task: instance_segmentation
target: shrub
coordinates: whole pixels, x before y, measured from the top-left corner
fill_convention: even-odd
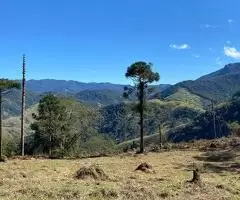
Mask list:
[[[230,130],[232,135],[235,136],[240,136],[240,126],[239,122],[231,122],[233,123],[229,124]]]

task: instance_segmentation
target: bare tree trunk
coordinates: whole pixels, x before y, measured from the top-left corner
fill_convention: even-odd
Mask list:
[[[49,145],[50,143],[49,150],[49,158],[52,158],[52,135],[50,133],[49,140]]]
[[[23,55],[23,62],[22,71],[23,69],[22,74],[23,74],[22,83],[22,102],[21,109],[22,107],[21,114],[21,155],[24,156],[24,145],[25,141],[24,126],[25,110],[25,55]]]
[[[160,148],[161,150],[163,145],[162,144],[162,132],[161,125],[159,125],[159,142]]]
[[[142,82],[140,82],[140,93],[139,97],[140,105],[139,109],[140,115],[140,152],[138,153],[143,153],[144,151],[144,140],[143,142],[144,138],[143,121],[144,101],[144,83]]]
[[[214,136],[215,140],[217,137],[216,124],[216,116],[214,108],[214,104],[212,100],[211,102],[212,110],[213,122],[213,126]]]
[[[0,161],[2,161],[2,91],[0,88]]]

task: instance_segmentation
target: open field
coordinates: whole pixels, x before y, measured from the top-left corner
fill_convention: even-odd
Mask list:
[[[206,199],[211,200],[230,199],[235,200],[240,199],[240,162],[239,145],[234,149],[203,152],[196,150],[178,151],[180,150],[158,153],[150,153],[147,155],[139,155],[131,154],[118,156],[76,160],[46,160],[42,159],[20,160],[19,159],[11,160],[5,163],[0,163],[0,199],[5,200],[12,200],[17,199],[21,200],[38,199],[57,199],[61,200],[68,199],[91,199],[95,200],[106,199],[134,199],[138,200],[157,199],[186,199]],[[81,180],[74,178],[76,172],[80,167],[92,165],[97,164],[108,176],[108,180],[101,180],[87,179]],[[153,167],[156,173],[146,173],[134,170],[141,162],[149,162]],[[192,179],[192,170],[196,166],[201,170],[201,184],[189,183],[186,181]]]

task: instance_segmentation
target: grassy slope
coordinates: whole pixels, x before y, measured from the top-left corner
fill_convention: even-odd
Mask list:
[[[183,106],[184,105],[190,107],[191,107],[202,110],[203,108],[203,104],[201,98],[199,96],[192,94],[185,89],[181,88],[179,88],[176,92],[165,98],[165,100],[169,101],[173,101],[177,102]]]
[[[240,188],[239,173],[238,168],[232,168],[227,166],[233,166],[240,165],[240,158],[235,155],[232,160],[224,159],[220,162],[214,162],[208,157],[202,155],[206,154],[193,149],[188,151],[176,151],[160,153],[149,153],[148,155],[120,156],[100,158],[77,160],[15,160],[9,161],[0,165],[0,200],[11,199],[28,200],[35,199],[90,199],[134,199],[138,200],[159,199],[193,199],[209,199],[213,200],[226,199],[239,199]],[[81,167],[90,165],[98,163],[109,177],[109,180],[104,181],[84,180],[76,180],[74,177],[75,172]],[[200,186],[185,182],[191,179],[192,175],[191,169],[193,164],[200,166],[205,170],[201,175],[203,184]],[[135,172],[134,168],[143,161],[152,164],[156,174],[146,174],[142,172]]]
[[[16,116],[18,117],[11,117],[4,120],[3,121],[3,130],[4,136],[8,136],[13,137],[19,136],[20,138],[20,129],[21,127],[20,122],[20,117]],[[37,104],[32,107],[26,110],[25,128],[29,131],[26,132],[30,131],[30,125],[33,121],[32,114],[33,113],[37,111]]]

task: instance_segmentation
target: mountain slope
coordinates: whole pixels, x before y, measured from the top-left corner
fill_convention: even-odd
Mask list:
[[[196,104],[167,100],[169,101],[163,101],[155,99],[156,100],[149,100],[147,104],[145,112],[144,127],[144,135],[151,135],[157,133],[159,129],[159,124],[161,124],[164,129],[169,129],[183,124],[187,124],[192,121],[195,117],[199,115],[204,111],[200,107],[195,105]],[[132,102],[125,102],[118,104],[114,104],[104,107],[100,109],[101,120],[100,127],[100,132],[107,135],[116,140],[121,142],[126,140],[130,140],[135,138],[139,136],[139,114],[134,111],[136,108],[136,103]]]
[[[191,93],[195,95],[197,95],[203,99],[207,99],[216,101],[217,102],[221,102],[227,100],[231,98],[233,94],[240,90],[240,63],[234,63],[232,64],[226,65],[225,67],[217,71],[199,78],[199,79],[192,81],[191,80],[178,83],[175,85],[168,88],[164,91],[163,92],[162,97],[165,98],[173,94],[178,91],[179,88],[183,88],[187,90]]]
[[[208,80],[213,78],[220,77],[227,75],[231,75],[240,74],[240,63],[231,63],[227,65],[223,68],[217,71],[201,77],[197,80]]]
[[[21,90],[15,90],[15,89],[3,96],[4,101],[3,104],[3,116],[4,118],[12,116],[20,115],[21,107]],[[37,103],[38,103],[41,97],[41,94],[29,91],[27,91],[26,94],[26,108],[28,108]]]
[[[122,93],[124,92],[120,91],[113,90],[107,89],[103,89],[99,90],[85,90],[78,93],[74,96],[74,97],[83,102],[87,104],[94,105],[99,105],[99,106],[103,105],[107,105],[114,104],[124,101],[124,99]]]
[[[185,125],[187,126],[173,128],[172,130],[168,131],[168,139],[174,142],[188,141],[192,140],[203,139],[211,139],[215,138],[215,131],[213,130],[216,130],[216,137],[229,136],[227,135],[231,134],[230,130],[229,123],[235,122],[239,124],[240,120],[240,99],[235,99],[218,105],[215,109],[216,118],[215,129],[214,128],[214,124],[213,117],[211,112],[206,112],[199,115],[192,120],[194,121],[187,124]]]

